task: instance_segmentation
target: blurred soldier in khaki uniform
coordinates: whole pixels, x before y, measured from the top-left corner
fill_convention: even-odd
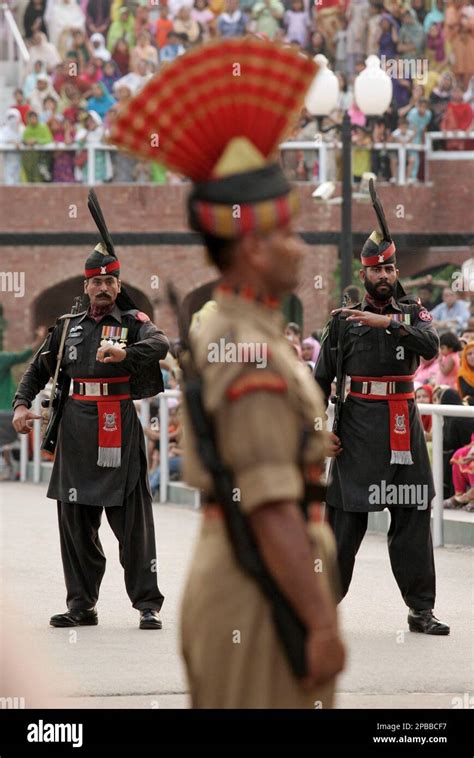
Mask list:
[[[150,155],[143,137],[149,107],[142,104],[155,102],[156,129],[160,135],[161,161],[193,179],[194,186],[188,202],[191,226],[202,233],[209,257],[222,275],[211,299],[216,303],[195,315],[190,335],[194,366],[202,382],[203,406],[211,419],[220,460],[233,473],[235,509],[242,509],[268,572],[306,629],[304,656],[306,675],[298,679],[290,666],[274,622],[272,606],[256,581],[239,566],[226,526],[223,505],[215,500],[214,483],[200,456],[188,407],[184,409],[185,481],[205,491],[201,534],[192,560],[182,605],[182,645],[194,708],[325,708],[333,706],[335,676],[343,668],[344,650],[338,631],[335,598],[335,548],[329,527],[319,521],[318,506],[309,506],[307,484],[319,480],[328,450],[323,399],[305,365],[299,361],[284,335],[280,299],[295,288],[306,247],[293,229],[298,200],[277,163],[269,159],[301,108],[303,97],[316,72],[315,63],[287,48],[251,38],[214,43],[184,55],[149,83],[115,123],[113,141],[143,155]],[[185,79],[190,87],[179,106],[188,116],[180,128],[170,132],[167,123],[173,121],[173,92]],[[237,61],[243,80],[231,73]],[[165,98],[170,107],[165,120],[162,116]],[[199,76],[192,88],[188,78]],[[250,97],[258,84],[258,97]]]

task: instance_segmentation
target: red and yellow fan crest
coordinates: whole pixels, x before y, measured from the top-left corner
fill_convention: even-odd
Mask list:
[[[119,115],[112,127],[110,141],[133,154],[159,162],[196,182],[200,182],[254,168],[265,163],[297,119],[304,102],[304,97],[317,71],[317,64],[290,47],[254,38],[237,38],[209,43],[192,50],[164,68],[135,96]],[[237,140],[239,147],[216,171],[216,165],[230,142]]]

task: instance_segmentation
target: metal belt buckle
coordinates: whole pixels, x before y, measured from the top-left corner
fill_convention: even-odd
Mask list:
[[[383,396],[387,395],[387,383],[385,382],[380,382],[375,381],[371,382],[371,394]]]
[[[100,396],[101,394],[101,388],[100,383],[96,382],[86,382],[85,385],[85,394],[91,396]]]

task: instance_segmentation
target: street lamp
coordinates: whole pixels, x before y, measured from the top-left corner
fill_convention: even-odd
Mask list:
[[[341,263],[341,300],[343,291],[352,281],[352,147],[352,126],[348,112],[344,111],[342,123],[322,130],[326,132],[334,128],[340,129],[342,145],[342,192],[341,233],[339,250]],[[390,78],[381,68],[378,56],[372,55],[365,60],[366,67],[356,78],[354,84],[354,99],[361,112],[368,116],[383,115],[389,106],[392,98],[392,83]],[[320,67],[306,96],[305,105],[308,111],[318,117],[327,116],[336,108],[339,92],[339,84],[336,76],[327,66],[328,62],[324,55],[316,55],[315,60]]]

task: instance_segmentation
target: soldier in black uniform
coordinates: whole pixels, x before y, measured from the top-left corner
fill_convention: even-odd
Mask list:
[[[404,600],[409,608],[408,623],[411,631],[440,635],[449,633],[449,627],[436,619],[433,614],[435,599],[435,573],[430,524],[430,506],[434,493],[432,474],[422,427],[414,398],[413,376],[421,356],[428,360],[437,355],[440,344],[429,313],[419,302],[403,302],[404,291],[398,281],[394,243],[391,238],[381,206],[372,186],[374,205],[383,231],[371,233],[362,250],[360,278],[367,291],[361,303],[334,311],[323,335],[321,353],[315,369],[315,377],[328,400],[331,393],[331,384],[337,372],[337,353],[342,350],[342,373],[351,378],[349,393],[342,407],[337,435],[333,437],[334,451],[326,508],[327,518],[335,533],[342,584],[342,597],[347,593],[352,576],[355,558],[367,528],[368,512],[389,509],[391,516],[388,545],[392,569]]]
[[[98,624],[96,605],[106,562],[98,534],[103,508],[119,543],[119,558],[124,569],[126,589],[134,608],[140,611],[140,629],[160,629],[162,624],[159,613],[164,597],[158,589],[155,537],[143,431],[131,398],[151,396],[163,389],[159,361],[167,355],[168,339],[133,303],[121,287],[120,267],[109,238],[105,244],[99,243],[86,261],[84,289],[90,300],[89,309],[72,317],[68,325],[61,366],[66,376],[71,378],[73,392],[66,401],[61,421],[54,465],[47,496],[57,501],[61,551],[67,594],[67,612],[53,616],[50,621],[52,626],[59,627]],[[29,411],[32,401],[49,380],[51,371],[44,365],[40,350],[34,357],[20,383],[13,402],[15,411],[13,423],[17,432],[28,433],[36,416]],[[57,359],[64,317],[60,317],[51,332],[44,347]],[[148,377],[148,386],[144,387],[143,376]]]

